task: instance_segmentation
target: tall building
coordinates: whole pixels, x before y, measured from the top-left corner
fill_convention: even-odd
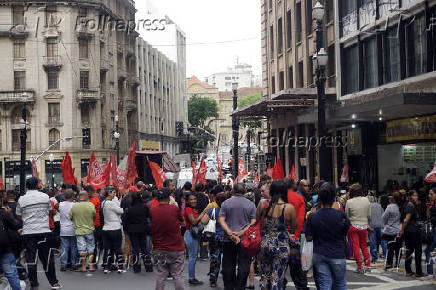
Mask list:
[[[54,183],[62,181],[60,163],[66,151],[70,152],[76,176],[80,179],[86,175],[91,151],[100,159],[108,158],[114,151],[115,116],[119,117],[120,148],[121,154],[126,153],[130,142],[137,138],[138,121],[136,91],[139,84],[136,75],[135,40],[137,33],[127,28],[135,19],[135,3],[131,0],[59,1],[41,1],[37,2],[11,1],[5,0],[0,4],[0,64],[4,71],[1,77],[0,88],[0,113],[2,117],[0,125],[0,162],[2,174],[10,184],[18,184],[20,152],[20,130],[21,108],[24,103],[27,111],[27,161],[32,156],[36,156],[53,144],[54,162],[49,162],[47,154],[41,157],[37,162],[41,178],[49,183],[54,174]],[[70,141],[57,141],[62,138],[89,135],[89,140],[74,138]],[[31,175],[31,167],[27,166],[26,173]]]
[[[173,158],[176,154],[183,153],[182,139],[186,126],[184,109],[186,102],[185,87],[180,87],[180,69],[178,63],[171,60],[156,48],[154,48],[140,37],[137,37],[137,71],[140,84],[138,88],[139,148],[143,150],[166,150]]]
[[[229,67],[226,71],[212,74],[212,75],[206,78],[206,82],[217,87],[221,91],[232,91],[232,83],[238,83],[238,87],[250,88],[253,87],[258,87],[261,85],[259,81],[259,77],[253,74],[252,67],[251,65],[238,63],[233,67]]]
[[[286,176],[294,165],[297,178],[305,178],[312,182],[319,178],[318,154],[316,148],[297,146],[296,139],[308,140],[312,136],[317,136],[316,129],[316,116],[313,112],[316,108],[317,91],[315,87],[315,73],[313,66],[312,58],[316,51],[316,35],[315,30],[316,24],[311,15],[315,0],[290,0],[286,1],[276,0],[261,0],[262,60],[262,76],[263,98],[251,105],[237,110],[235,114],[242,120],[266,120],[267,127],[262,138],[267,140],[267,162],[272,163],[280,158],[283,163]],[[336,28],[334,20],[335,11],[333,0],[324,0],[325,12],[323,24],[323,45],[329,56],[329,60],[326,70],[327,87],[326,91],[328,100],[336,100],[336,88],[335,42]],[[333,169],[329,178],[333,181]]]
[[[423,177],[432,170],[436,157],[436,51],[434,45],[436,41],[436,1],[425,1],[413,0],[403,1],[395,0],[382,2],[371,0],[369,1],[338,1],[336,21],[339,33],[336,42],[339,69],[337,85],[339,105],[330,114],[335,123],[337,135],[348,136],[349,146],[338,152],[339,159],[348,160],[350,168],[350,182],[358,181],[375,189],[383,190],[389,179],[411,186],[422,181]]]

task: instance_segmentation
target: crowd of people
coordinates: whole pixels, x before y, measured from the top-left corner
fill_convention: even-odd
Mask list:
[[[308,289],[308,277],[313,276],[317,289],[347,289],[346,259],[355,259],[357,273],[364,275],[384,258],[386,271],[400,267],[401,257],[405,256],[405,275],[426,280],[433,279],[433,252],[436,246],[436,188],[429,189],[427,196],[414,190],[395,189],[378,194],[374,191],[365,191],[360,184],[352,184],[345,190],[323,180],[311,186],[307,180],[294,181],[288,178],[273,181],[265,175],[256,189],[252,183],[237,183],[232,186],[219,184],[212,179],[194,186],[188,182],[181,188],[176,189],[173,181],[167,179],[160,190],[140,181],[123,195],[110,185],[100,191],[85,185],[82,190],[64,183],[60,188],[43,189],[39,179],[33,177],[26,180],[26,194],[20,196],[14,191],[3,192],[1,200],[0,221],[0,269],[7,278],[13,290],[20,290],[20,280],[29,278],[31,289],[38,289],[37,260],[41,263],[52,290],[62,288],[57,278],[54,254],[60,253],[60,271],[94,272],[101,269],[107,275],[113,272],[123,274],[130,270],[138,274],[143,267],[146,272],[154,272],[157,290],[164,289],[165,280],[173,279],[176,290],[184,289],[184,267],[187,258],[188,282],[191,286],[205,285],[196,274],[197,260],[210,260],[208,284],[212,288],[218,287],[221,272],[224,290],[254,289],[254,276],[260,276],[260,289],[285,289],[287,282],[285,275],[288,268],[296,289]],[[260,225],[261,233],[260,247],[254,256],[242,246],[247,231],[255,225]],[[310,270],[302,266],[302,251],[310,242],[313,246]],[[422,272],[421,262],[423,244],[427,245],[425,250],[427,273]],[[411,271],[414,257],[415,271]],[[25,267],[19,263],[25,259]]]

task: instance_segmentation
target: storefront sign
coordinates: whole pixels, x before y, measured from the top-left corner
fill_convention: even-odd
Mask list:
[[[157,141],[141,140],[140,145],[141,150],[160,150],[160,143],[161,142]]]
[[[391,121],[387,122],[386,127],[386,140],[388,143],[404,141],[436,139],[436,115],[424,117],[413,118]]]

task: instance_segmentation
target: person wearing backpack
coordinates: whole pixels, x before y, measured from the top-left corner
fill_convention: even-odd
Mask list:
[[[12,289],[13,290],[21,290],[20,282],[16,265],[15,257],[12,251],[12,243],[9,237],[9,231],[18,231],[20,227],[20,222],[14,218],[14,216],[10,213],[11,209],[7,207],[3,207],[3,203],[0,199],[1,206],[0,211],[0,272],[4,273]]]
[[[210,279],[210,288],[215,288],[216,287],[221,265],[222,253],[222,244],[224,236],[224,232],[220,224],[216,222],[219,215],[221,205],[228,197],[227,193],[221,192],[216,195],[215,200],[218,207],[216,208],[211,208],[207,211],[207,215],[202,218],[201,222],[205,225],[210,224],[208,223],[213,222],[215,226],[215,232],[213,236],[209,239],[210,259],[210,269],[209,273]]]

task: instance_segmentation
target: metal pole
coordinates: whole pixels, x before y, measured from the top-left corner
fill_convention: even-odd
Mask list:
[[[51,161],[51,168],[52,182],[52,186],[54,189],[54,170],[53,161]]]
[[[22,119],[24,122],[24,124],[22,124],[21,133],[20,131],[21,153],[20,176],[20,195],[24,195],[25,193],[25,172],[26,166],[25,168],[26,158],[26,142],[27,138],[26,125],[26,109],[25,104],[24,102],[22,109]]]
[[[233,148],[233,174],[234,178],[236,178],[238,174],[238,166],[239,160],[238,147],[239,127],[239,122],[238,118],[234,115],[232,117],[233,141],[234,141]],[[233,111],[234,113],[237,109],[237,89],[233,89]]]
[[[318,66],[316,71],[317,77],[318,113],[318,140],[323,140],[320,138],[325,137],[326,133],[325,105],[326,100],[325,99],[325,68],[324,66]],[[327,159],[327,151],[324,142],[320,142],[319,151],[319,164],[320,178],[325,180],[329,177],[327,165],[328,164]],[[323,47],[323,32],[322,21],[318,20],[317,21],[316,38],[317,38],[316,42],[317,52]]]
[[[251,157],[251,130],[252,129],[248,128],[247,133],[247,158],[248,156],[247,165],[248,171],[250,171],[251,167],[250,169]]]
[[[116,141],[116,153],[117,163],[118,165],[120,161],[119,158],[119,136],[118,137],[115,141]],[[116,124],[116,132],[119,133],[119,121],[117,117]]]

